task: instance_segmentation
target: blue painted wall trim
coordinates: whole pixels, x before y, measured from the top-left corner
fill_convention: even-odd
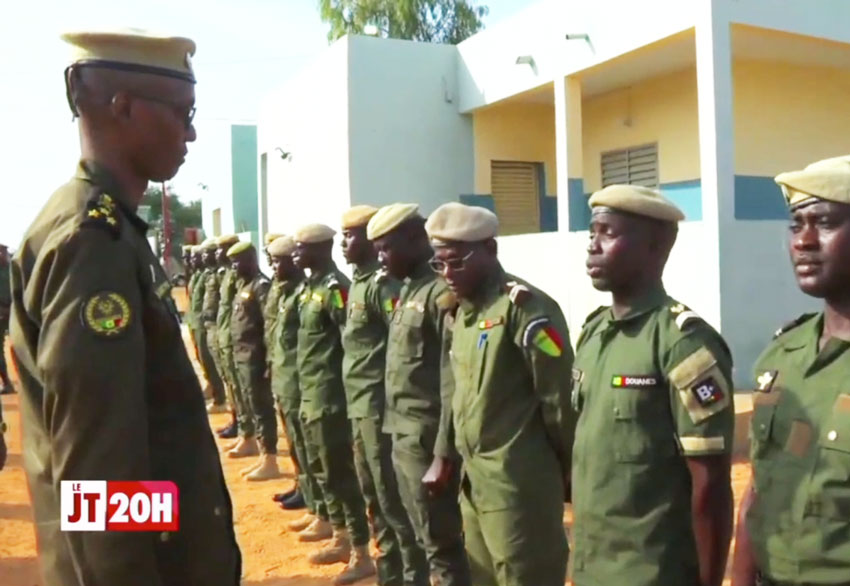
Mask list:
[[[557,197],[547,195],[542,192],[539,198],[539,212],[540,216],[539,220],[540,232],[548,232],[557,231],[558,227],[557,220]],[[463,194],[459,196],[459,201],[466,205],[477,206],[485,208],[495,213],[495,207],[492,195],[488,194]]]
[[[588,197],[584,192],[583,179],[579,178],[569,178],[568,181],[569,231],[573,232],[578,231],[587,230],[590,222],[590,210],[588,206]]]
[[[495,213],[495,208],[492,196],[488,194],[468,194],[459,196],[459,201],[466,205],[482,207],[487,209]]]
[[[734,184],[735,194],[735,200],[734,211],[736,220],[787,220],[789,216],[785,202],[780,189],[771,177],[740,175],[736,175]]]
[[[231,130],[232,196],[234,231],[239,232],[253,231],[257,233],[259,229],[258,222],[259,218],[258,207],[258,167],[257,144],[257,127],[253,125],[232,125]]]
[[[702,219],[702,202],[701,179],[695,179],[693,180],[667,183],[661,184],[660,188],[664,196],[675,204],[682,210],[686,217],[686,221],[698,221]]]

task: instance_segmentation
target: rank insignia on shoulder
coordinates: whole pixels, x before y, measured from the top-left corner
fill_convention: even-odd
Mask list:
[[[323,301],[323,297],[321,294],[313,292],[310,296],[310,298],[314,301],[321,303]]]
[[[510,301],[515,305],[521,306],[524,303],[530,298],[532,294],[528,287],[515,281],[510,281],[506,283],[506,289]]]
[[[695,319],[701,319],[697,313],[689,309],[684,304],[678,303],[670,308],[671,313],[675,315],[675,321],[677,328],[681,331],[687,323]]]
[[[503,325],[505,322],[504,316],[500,316],[493,319],[487,319],[478,321],[478,329],[483,330],[488,330],[500,325]]]
[[[108,291],[101,291],[89,297],[81,306],[81,319],[84,326],[96,335],[106,338],[112,338],[118,336],[128,328],[132,319],[132,314],[130,306],[126,299],[116,292]]]
[[[424,305],[420,302],[415,300],[406,301],[405,308],[413,309],[420,313],[424,313],[425,309]]]
[[[817,315],[816,313],[807,313],[800,316],[796,319],[784,325],[780,328],[774,333],[774,339],[779,337],[791,330],[799,326],[813,317]]]
[[[382,268],[376,271],[374,279],[375,282],[380,283],[384,281],[388,277],[388,273],[386,269]]]
[[[766,371],[757,377],[757,382],[758,386],[757,390],[761,392],[770,392],[774,384],[778,374],[777,369],[772,371]]]
[[[548,317],[543,317],[531,321],[526,327],[523,337],[523,347],[527,349],[535,348],[547,355],[553,357],[558,357],[562,355],[563,347],[563,340],[551,323]]]
[[[82,225],[100,228],[109,231],[116,239],[120,234],[121,229],[120,222],[120,218],[113,198],[107,194],[102,193],[87,202],[84,214]]]

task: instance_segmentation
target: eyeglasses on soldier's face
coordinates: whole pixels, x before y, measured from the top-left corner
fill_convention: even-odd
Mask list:
[[[465,270],[467,261],[474,255],[475,250],[469,251],[469,253],[462,257],[456,258],[452,258],[444,260],[433,257],[428,261],[428,264],[435,273],[442,274],[448,269],[454,272],[459,272]]]
[[[151,96],[137,94],[133,94],[133,97],[146,101],[167,106],[172,110],[176,117],[182,121],[186,130],[189,130],[192,125],[196,111],[196,107],[181,105],[174,102]]]

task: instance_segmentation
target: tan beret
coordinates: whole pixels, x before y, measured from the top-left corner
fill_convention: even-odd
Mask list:
[[[214,250],[218,248],[217,243],[217,238],[208,238],[204,240],[200,246],[200,250],[205,252],[206,251]]]
[[[605,207],[659,220],[671,222],[678,222],[685,219],[683,212],[674,204],[662,196],[660,192],[650,188],[634,185],[611,185],[593,193],[589,200],[589,205],[591,209],[595,207]]]
[[[202,249],[200,245],[194,245],[192,246],[191,247],[191,252],[194,256],[194,254],[198,254],[202,252]]]
[[[289,256],[295,251],[295,240],[290,236],[283,236],[276,239],[268,245],[267,250],[268,254],[273,257],[284,257]]]
[[[307,244],[312,243],[317,243],[332,240],[337,232],[327,225],[315,223],[304,226],[298,229],[293,236],[294,241]]]
[[[216,241],[217,247],[226,247],[228,248],[239,242],[239,236],[232,234],[224,235],[219,237]]]
[[[267,247],[275,240],[284,236],[284,234],[270,232],[265,235],[264,240],[264,246]]]
[[[193,248],[192,245],[188,244],[184,244],[182,247],[182,252],[185,254],[191,253]]]
[[[497,235],[499,225],[497,216],[492,212],[480,206],[468,206],[454,201],[440,206],[429,216],[425,224],[425,228],[433,244],[438,245],[447,242],[476,242],[492,238]]]
[[[126,30],[66,32],[60,37],[72,47],[71,65],[87,66],[158,75],[180,79],[194,83],[195,79],[190,58],[195,54],[196,45],[191,39],[180,37],[164,36],[137,29],[124,29]]]
[[[371,218],[378,212],[378,208],[368,205],[359,205],[351,208],[344,213],[342,217],[341,226],[343,230],[349,229],[357,227],[366,226]]]
[[[407,220],[416,216],[419,208],[417,204],[407,203],[396,203],[380,208],[370,220],[367,225],[367,239],[374,240],[383,236],[395,229]]]
[[[782,173],[775,178],[776,183],[781,187],[789,207],[795,207],[814,198],[832,201],[846,204],[850,204],[850,156],[842,156],[823,160],[810,164],[804,170]]]
[[[235,243],[227,250],[226,255],[229,257],[234,257],[238,255],[249,251],[253,251],[254,247],[252,243],[247,241],[239,242]]]

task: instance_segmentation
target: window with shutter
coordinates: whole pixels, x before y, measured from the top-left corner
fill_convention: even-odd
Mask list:
[[[601,153],[602,187],[615,184],[631,184],[654,188],[658,188],[658,162],[657,143],[645,145]]]
[[[540,184],[539,171],[540,163],[508,161],[491,161],[491,186],[495,209],[500,224],[499,235],[535,233],[540,231],[539,192]]]

